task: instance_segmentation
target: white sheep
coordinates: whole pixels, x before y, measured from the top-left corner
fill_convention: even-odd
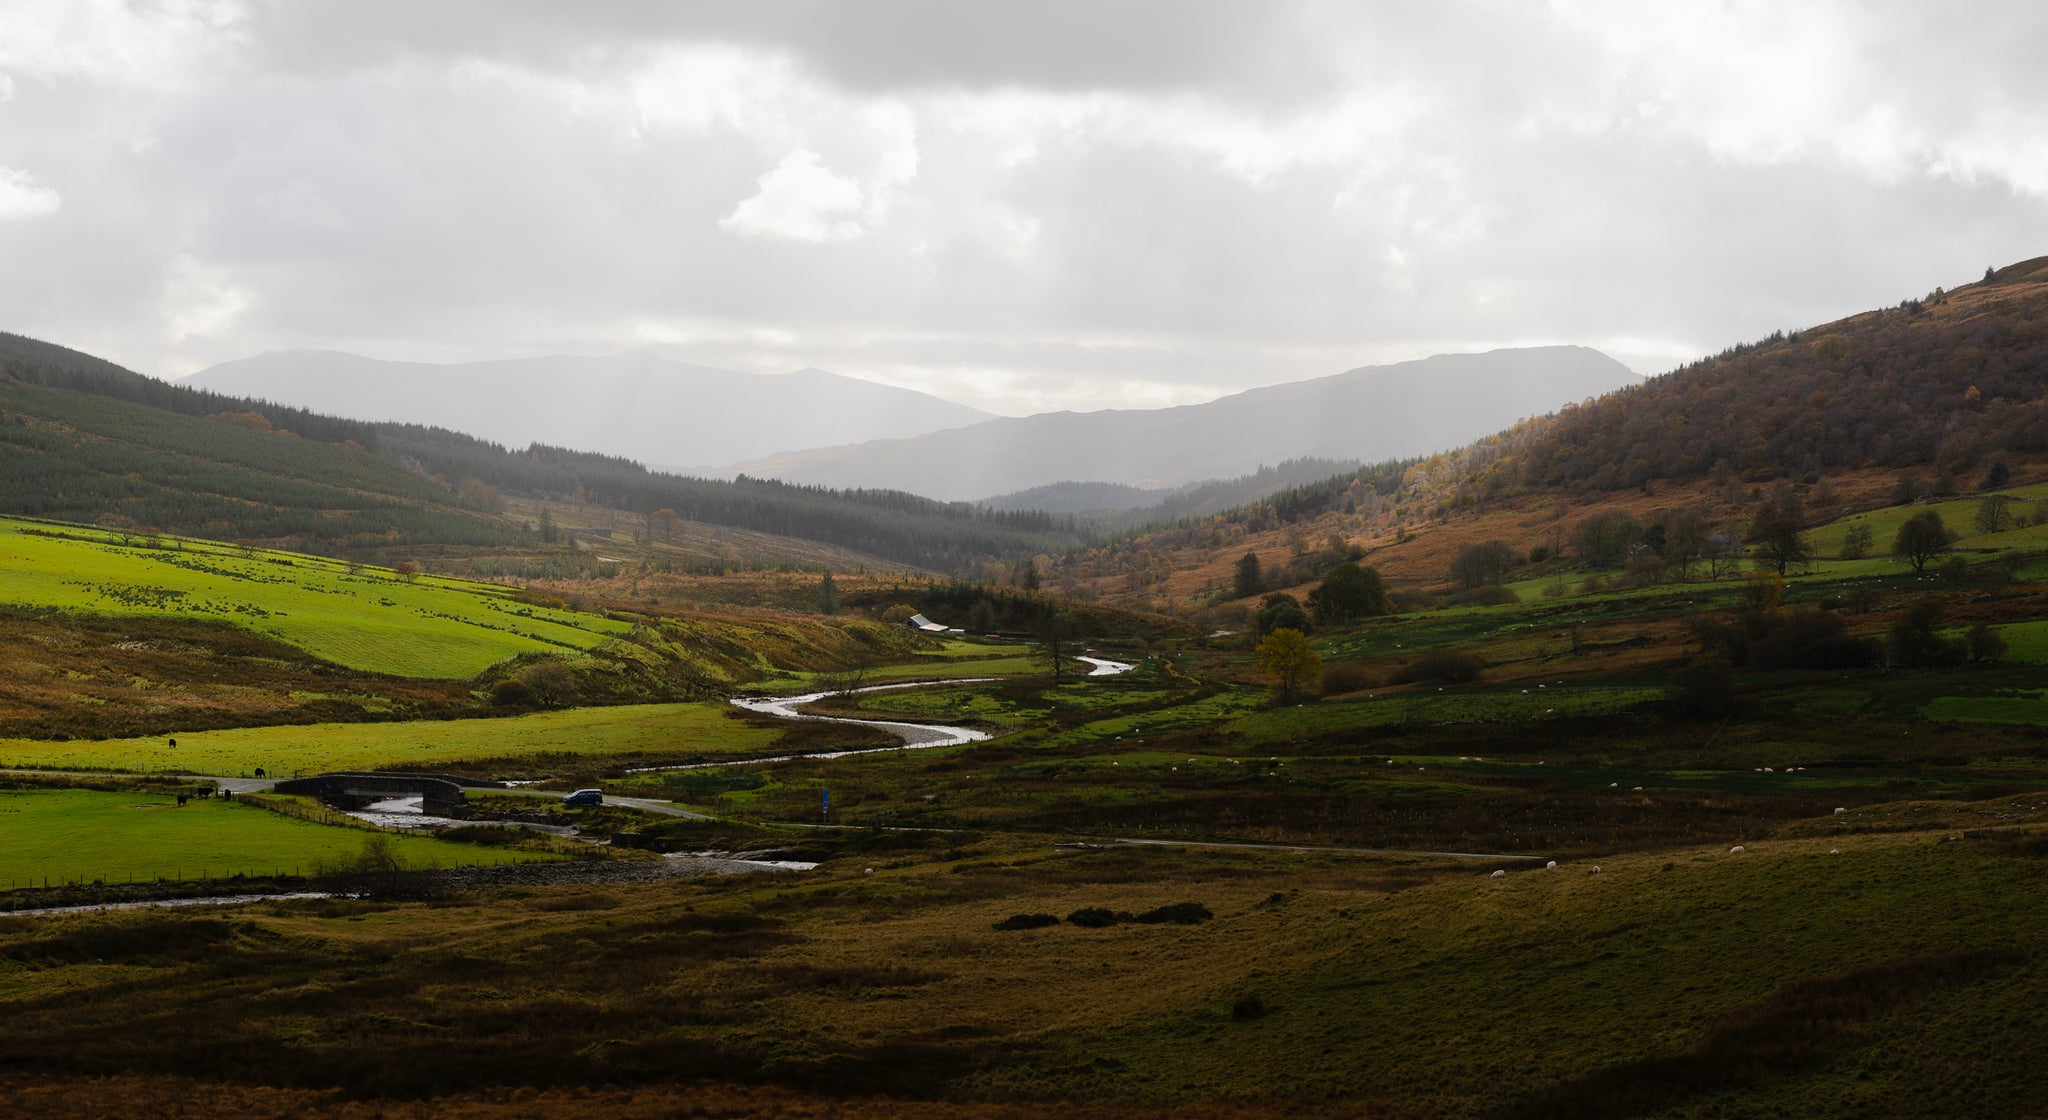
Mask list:
[[[1558,866],[1557,861],[1553,859],[1546,862],[1545,869],[1548,870],[1554,869]]]
[[[1847,811],[1846,807],[1836,807],[1834,810],[1834,815],[1844,815]]]
[[[1742,845],[1736,845],[1730,849],[1730,854],[1743,854],[1746,848]]]
[[[1504,878],[1506,874],[1505,870],[1496,870],[1491,873],[1491,878]]]
[[[1602,869],[1599,865],[1594,865],[1589,869],[1589,874],[1596,875],[1600,874]]]
[[[1635,786],[1637,787],[1633,787],[1633,792],[1643,792],[1644,787],[1640,786]]]

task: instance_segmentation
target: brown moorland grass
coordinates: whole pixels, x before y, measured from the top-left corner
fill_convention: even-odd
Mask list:
[[[240,1120],[246,1118],[304,1117],[313,1120],[666,1120],[747,1120],[1042,1120],[1292,1120],[1304,1117],[1367,1120],[1372,1114],[1361,1108],[1305,1106],[1282,1102],[1155,1105],[1132,1102],[1049,1101],[1020,1104],[953,1100],[933,1101],[806,1094],[775,1087],[701,1083],[552,1090],[525,1089],[457,1094],[422,1100],[356,1100],[336,1091],[287,1089],[168,1076],[115,1076],[99,1078],[0,1078],[0,1098],[20,1115],[55,1120],[102,1120],[108,1116],[147,1115],[168,1120]]]
[[[440,903],[272,903],[218,915],[130,914],[0,922],[1,1071],[110,1095],[190,1077],[250,1109],[383,1107],[388,1115],[579,1115],[577,1107],[660,1109],[683,1093],[732,1115],[793,1114],[842,1102],[847,1115],[1003,1115],[1020,1106],[1054,1115],[1373,1115],[1463,1117],[1637,1114],[1642,1107],[1692,1114],[1717,1103],[1742,1115],[1996,1116],[2023,1112],[2048,1041],[2018,1026],[2044,996],[2048,909],[2030,889],[2041,858],[2038,849],[1919,831],[1819,836],[1603,859],[1491,877],[1489,866],[1240,852],[1057,851],[997,841],[875,868],[844,860],[809,876],[638,887],[539,889]],[[1200,924],[997,929],[1015,913],[1141,912],[1196,901],[1214,915]]]

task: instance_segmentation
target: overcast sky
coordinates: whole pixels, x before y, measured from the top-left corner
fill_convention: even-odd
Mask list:
[[[2048,4],[1453,2],[1118,0],[542,3],[537,0],[353,0],[349,2],[0,0],[0,328],[60,342],[166,377],[270,349],[312,347],[429,361],[644,349],[756,373],[810,366],[916,388],[998,412],[1162,405],[1433,353],[1552,342],[1589,344],[1653,373],[1730,344],[1976,279],[1984,269],[2048,252]]]

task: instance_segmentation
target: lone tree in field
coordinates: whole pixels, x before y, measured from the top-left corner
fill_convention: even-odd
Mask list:
[[[1891,554],[1908,562],[1916,573],[1923,572],[1927,564],[1936,557],[1950,552],[1956,535],[1948,529],[1937,511],[1927,510],[1913,516],[1903,523],[1894,538],[1891,548]]]
[[[1981,499],[1978,503],[1974,521],[1975,528],[1981,533],[1996,533],[2005,531],[2013,526],[2013,519],[2010,507],[2010,498],[2002,494],[1994,494]]]
[[[1256,647],[1261,667],[1271,680],[1272,693],[1277,700],[1284,701],[1291,699],[1309,683],[1319,678],[1321,666],[1320,658],[1310,646],[1302,631],[1283,627],[1268,634]]]
[[[831,572],[828,570],[823,573],[816,595],[816,603],[819,613],[827,615],[835,614],[839,605],[839,595]]]
[[[1069,647],[1073,644],[1075,630],[1072,622],[1066,615],[1055,610],[1047,610],[1040,628],[1041,649],[1049,664],[1051,675],[1056,679],[1061,676]]]
[[[1390,613],[1390,606],[1382,579],[1375,569],[1347,561],[1331,569],[1319,586],[1308,595],[1307,607],[1319,623],[1328,624]]]
[[[1782,577],[1789,566],[1807,563],[1813,559],[1813,552],[1803,530],[1803,514],[1797,492],[1787,489],[1757,512],[1749,528],[1748,539],[1756,545],[1758,558]]]
[[[1840,559],[1847,560],[1861,559],[1867,555],[1873,543],[1873,531],[1867,523],[1860,523],[1851,527],[1845,535],[1839,555]]]
[[[1234,598],[1246,598],[1260,593],[1265,588],[1259,560],[1255,552],[1249,551],[1235,565],[1232,584]]]

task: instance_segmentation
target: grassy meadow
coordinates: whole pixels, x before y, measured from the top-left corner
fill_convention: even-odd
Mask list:
[[[367,833],[358,829],[318,824],[229,800],[194,800],[180,807],[174,797],[160,794],[79,789],[0,789],[0,879],[15,887],[74,882],[120,882],[308,874],[342,867],[361,856]],[[532,853],[445,842],[421,836],[394,835],[388,841],[392,855],[408,868],[452,867],[546,858]]]
[[[231,623],[350,669],[423,678],[467,678],[516,654],[588,649],[631,629],[628,623],[516,601],[505,587],[425,576],[409,579],[388,569],[350,565],[300,554],[247,550],[196,539],[125,536],[76,527],[0,519],[0,605],[104,614],[207,619]]]
[[[423,1096],[470,1116],[522,1115],[572,1086],[610,1086],[577,1099],[638,1108],[722,1100],[742,1083],[775,1090],[788,1115],[921,1115],[907,1099],[945,1100],[950,1115],[992,1115],[1001,1102],[1040,1101],[1041,1114],[1067,1115],[1063,1101],[1090,1101],[1125,1116],[1201,1106],[1186,1116],[1687,1117],[1776,1115],[1889,1117],[2026,1115],[2048,1044],[2030,1025],[2048,991],[2048,908],[2038,894],[2043,797],[1906,806],[1793,822],[1738,854],[1716,845],[1524,867],[1304,853],[1049,848],[991,838],[898,836],[800,878],[698,880],[671,886],[508,891],[426,904],[364,901],[257,904],[226,914],[129,913],[0,922],[6,1062],[90,1094],[123,1092],[129,1079],[173,1076],[237,1082],[224,1107],[263,1085],[287,1095],[349,1084],[398,1116]],[[1145,924],[1129,916],[1194,902],[1207,919]],[[1020,913],[1051,916],[1043,928],[998,929]],[[1089,929],[1060,919],[1092,908],[1111,924]],[[2019,827],[2013,836],[1962,838],[1981,824]]]
[[[366,769],[438,770],[462,763],[494,763],[524,774],[520,767],[545,768],[571,758],[602,766],[710,754],[767,753],[782,730],[737,718],[730,705],[715,701],[570,709],[499,718],[253,727],[180,734],[174,748],[169,737],[90,741],[0,740],[0,766],[140,773],[179,773],[248,776],[260,768],[275,776]]]

